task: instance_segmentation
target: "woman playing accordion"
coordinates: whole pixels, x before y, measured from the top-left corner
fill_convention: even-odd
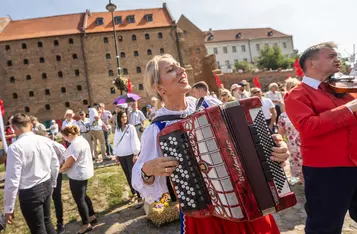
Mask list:
[[[156,56],[148,62],[144,78],[144,82],[146,89],[149,93],[154,94],[165,103],[165,107],[159,109],[156,113],[156,117],[167,115],[180,115],[185,114],[189,115],[195,112],[197,100],[194,98],[185,98],[186,94],[191,90],[185,70],[171,55],[164,55],[162,56]],[[163,157],[158,142],[157,137],[161,130],[175,121],[166,121],[159,124],[151,124],[144,132],[142,136],[142,149],[138,160],[134,166],[132,177],[132,184],[135,190],[139,191],[149,204],[153,203],[164,194],[168,192],[167,179],[179,165],[178,161],[172,157]],[[234,222],[216,217],[196,218],[185,216],[181,212],[181,233],[189,234],[194,233],[211,234],[230,233],[249,234],[260,233],[273,234],[280,233],[272,215],[268,215],[250,222]],[[280,162],[284,162],[289,156],[286,145],[283,141],[276,142],[280,147],[273,147],[272,160]],[[204,107],[216,104],[206,98]]]

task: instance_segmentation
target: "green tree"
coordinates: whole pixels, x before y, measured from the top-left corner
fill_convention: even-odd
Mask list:
[[[285,69],[290,68],[292,64],[293,64],[295,59],[292,57],[288,57],[283,55],[280,48],[276,46],[272,47],[266,46],[261,50],[260,55],[260,57],[256,59],[256,63],[258,67],[258,68],[263,69],[265,68],[270,69],[277,70],[275,69],[281,68]]]
[[[237,62],[236,62],[234,66],[237,71],[239,70],[243,70],[245,72],[250,72],[257,68],[252,64],[250,62],[244,61],[239,61]]]

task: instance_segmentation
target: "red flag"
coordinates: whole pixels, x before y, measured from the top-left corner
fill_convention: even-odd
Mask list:
[[[259,81],[258,76],[254,77],[253,84],[254,82],[254,84],[257,88],[261,88],[261,85]]]
[[[3,116],[4,114],[4,107],[3,102],[4,101],[0,100],[0,111]]]
[[[221,87],[222,84],[217,74],[215,72],[215,77],[216,83],[218,87],[218,88],[222,88]]]
[[[128,93],[132,93],[132,85],[130,79],[128,79],[127,85],[128,89]]]
[[[302,70],[299,63],[299,59],[297,57],[296,60],[294,64],[295,69],[296,73],[296,76],[300,77],[304,76],[304,72]]]

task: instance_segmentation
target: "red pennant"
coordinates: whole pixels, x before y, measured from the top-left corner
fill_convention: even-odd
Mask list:
[[[132,93],[132,85],[130,79],[128,79],[127,85],[128,89],[128,93]]]
[[[215,77],[216,83],[218,87],[218,88],[222,88],[221,87],[222,84],[217,74],[215,72]]]
[[[300,66],[299,61],[299,60],[297,57],[296,60],[293,66],[295,67],[296,76],[301,77],[305,76],[304,75],[304,73]]]
[[[5,110],[4,112],[4,107],[3,102],[4,101],[0,100],[0,110],[2,115],[4,116]]]
[[[258,76],[254,77],[253,84],[254,82],[254,84],[257,88],[261,88],[261,85],[259,81]]]

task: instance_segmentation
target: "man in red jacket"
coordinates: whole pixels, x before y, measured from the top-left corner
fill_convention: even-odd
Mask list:
[[[306,205],[307,218],[305,230],[306,234],[341,234],[342,228],[345,216],[348,210],[352,218],[357,222],[357,113],[357,95],[353,94],[337,95],[330,89],[325,81],[332,75],[340,70],[340,62],[334,43],[323,43],[308,48],[301,56],[299,61],[305,75],[301,84],[296,87],[285,96],[286,111],[295,128],[299,131],[301,140],[301,149],[303,160],[303,172],[305,181]]]

